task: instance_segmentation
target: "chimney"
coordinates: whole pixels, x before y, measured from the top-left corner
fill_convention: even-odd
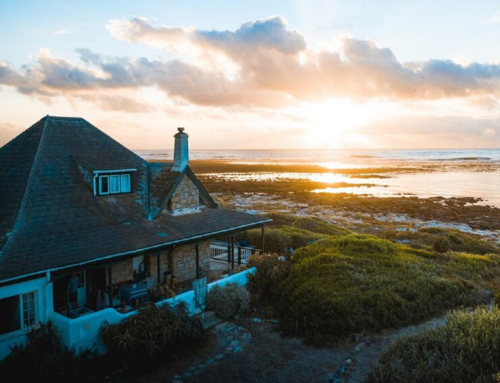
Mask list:
[[[178,127],[178,133],[174,134],[175,139],[174,158],[173,166],[171,171],[175,171],[182,172],[189,163],[188,138],[189,136],[185,133],[183,127]]]

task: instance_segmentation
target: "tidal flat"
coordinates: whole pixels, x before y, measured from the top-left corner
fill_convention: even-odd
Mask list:
[[[408,163],[396,162],[391,166],[349,168],[345,167],[329,168],[319,165],[280,163],[242,163],[218,160],[193,160],[190,165],[208,190],[221,206],[249,211],[259,214],[279,213],[297,216],[313,216],[354,231],[386,236],[388,232],[395,231],[403,242],[406,233],[411,233],[422,228],[438,228],[462,231],[496,242],[500,241],[500,187],[500,165],[497,161],[472,160],[468,159],[461,161],[427,161],[419,163]],[[389,185],[398,185],[406,192],[397,192],[397,188]],[[380,194],[379,189],[386,190],[385,194]]]

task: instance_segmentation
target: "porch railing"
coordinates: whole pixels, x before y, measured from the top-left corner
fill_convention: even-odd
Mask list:
[[[210,245],[210,258],[216,260],[225,261],[229,261],[228,252],[230,253],[229,246],[228,242],[218,241],[212,241]],[[233,247],[233,255],[235,260],[237,260],[239,256],[239,252],[241,252],[241,264],[247,264],[251,255],[256,253],[260,253],[261,249],[239,246],[236,242]]]

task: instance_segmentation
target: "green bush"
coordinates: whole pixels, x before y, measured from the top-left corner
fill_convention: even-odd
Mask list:
[[[397,244],[373,236],[352,234],[347,236],[326,238],[297,250],[291,261],[280,261],[278,257],[261,257],[251,266],[256,266],[256,273],[249,278],[250,291],[258,295],[263,306],[272,306],[277,310],[282,330],[287,334],[300,336],[319,344],[332,343],[356,334],[409,325],[442,313],[447,310],[461,305],[470,306],[484,301],[481,294],[484,289],[499,290],[496,276],[500,271],[499,257],[495,255],[483,256],[450,252],[443,256]]]
[[[111,325],[106,322],[101,326],[99,338],[108,349],[110,356],[127,366],[132,359],[135,365],[154,363],[164,356],[176,356],[181,355],[193,349],[204,334],[202,320],[198,317],[192,317],[188,315],[187,305],[183,302],[173,307],[166,304],[160,306],[152,305],[140,309],[138,313],[127,318],[118,324]]]
[[[422,228],[416,231],[407,231],[401,232],[394,230],[388,230],[383,233],[384,237],[393,241],[399,242],[403,241],[414,248],[420,248],[428,250],[434,250],[433,247],[436,241],[445,237],[449,242],[451,251],[464,252],[483,255],[490,254],[500,254],[500,248],[492,242],[488,242],[476,234],[466,233],[451,229],[433,228]]]
[[[26,345],[16,345],[11,349],[11,353],[0,363],[0,371],[1,381],[7,383],[11,382],[22,383],[36,383],[49,382],[54,383],[79,382],[84,383],[91,381],[96,382],[101,380],[103,372],[98,373],[99,368],[94,360],[95,352],[88,350],[76,357],[74,350],[69,350],[61,344],[60,336],[51,321],[46,324],[42,324],[28,333]]]
[[[440,238],[434,243],[433,248],[436,252],[443,253],[445,253],[449,251],[450,249],[450,244],[447,238]]]
[[[295,249],[299,248],[324,237],[324,235],[303,230],[288,226],[283,226],[281,229],[275,229],[271,228],[265,230],[265,248],[266,252],[284,254],[284,249],[288,249],[291,247]],[[257,248],[261,247],[261,229],[252,229],[244,233],[237,239],[245,239],[250,244]]]
[[[403,382],[408,383],[433,382],[438,383],[469,383],[498,382],[500,367],[500,310],[496,308],[492,310],[480,308],[471,312],[465,311],[458,311],[449,315],[445,325],[436,329],[422,332],[415,335],[397,340],[385,353],[380,359],[378,367],[371,373],[368,379],[369,383]]]
[[[255,273],[248,275],[248,287],[250,291],[259,301],[259,303],[265,304],[267,302],[272,304],[275,299],[274,295],[279,284],[288,277],[290,269],[290,262],[286,261],[281,257],[276,254],[264,254],[264,255],[257,257],[251,259],[248,265],[250,267],[255,267],[256,269]]]
[[[232,319],[248,311],[250,306],[250,294],[246,288],[235,283],[229,283],[222,288],[217,285],[210,289],[207,296],[207,308],[215,311],[218,317],[225,319]]]

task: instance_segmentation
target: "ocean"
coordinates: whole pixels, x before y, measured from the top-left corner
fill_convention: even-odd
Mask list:
[[[262,181],[287,178],[292,179],[308,179],[325,184],[313,192],[320,193],[344,193],[380,197],[416,196],[421,198],[434,197],[471,197],[483,199],[480,204],[500,207],[500,149],[422,149],[400,150],[245,150],[190,150],[190,160],[219,160],[234,163],[263,164],[303,164],[318,165],[333,171],[329,173],[273,173],[219,174],[220,178],[233,179],[258,179]],[[173,150],[135,150],[137,154],[147,160],[162,160],[171,161],[173,157]],[[335,169],[371,169],[366,172],[372,176],[357,179],[354,175],[336,173]],[[390,173],[383,173],[384,178],[377,174],[377,168],[392,168],[396,171]],[[338,183],[347,183],[348,187],[338,187]],[[416,173],[408,169],[419,169]]]

